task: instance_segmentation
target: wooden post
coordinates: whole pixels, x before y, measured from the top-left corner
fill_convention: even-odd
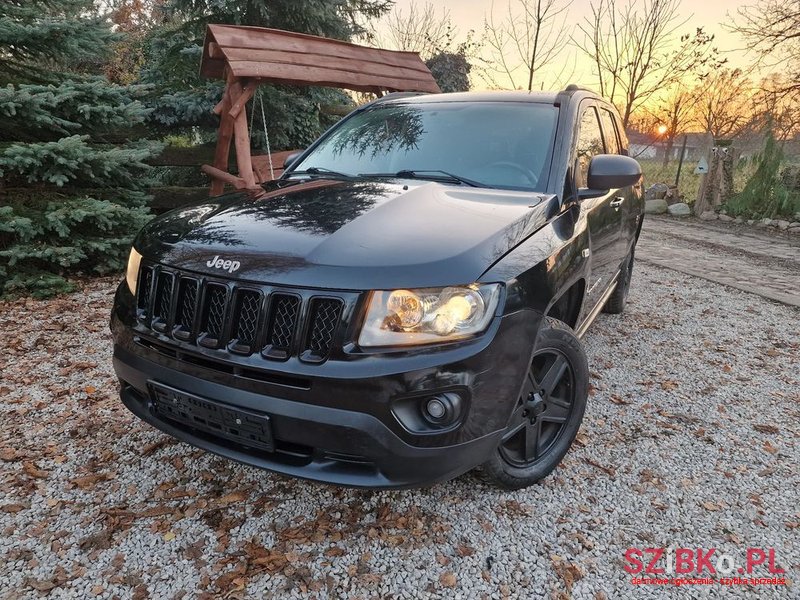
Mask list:
[[[700,180],[698,188],[698,194],[693,208],[694,214],[698,216],[710,209],[707,199],[707,191],[715,155],[712,149],[714,144],[712,135],[709,133],[704,137],[703,149],[701,156],[706,158],[706,162],[708,166],[707,172],[700,175]]]
[[[245,109],[246,104],[253,96],[258,85],[258,80],[252,80],[245,84],[242,89],[242,93],[237,100],[233,103],[229,112],[231,117],[236,118],[241,111]]]
[[[678,188],[679,184],[682,167],[684,160],[685,153],[687,142],[687,137],[688,136],[684,135],[680,153],[679,162],[676,175],[675,182],[675,187]]]
[[[242,104],[242,108],[233,120],[234,140],[239,177],[243,179],[247,187],[256,188],[255,177],[253,170],[250,148],[249,129],[247,121],[246,107]],[[243,96],[243,91],[241,82],[237,77],[229,87],[231,107],[235,106]],[[230,118],[230,110],[227,116]]]
[[[228,113],[231,105],[230,96],[230,92],[231,84],[229,79],[224,90],[220,115],[220,124],[213,165],[218,170],[226,171],[228,166],[228,162],[233,131],[233,120]],[[210,189],[210,195],[215,196],[223,193],[225,182],[215,177],[212,181]]]

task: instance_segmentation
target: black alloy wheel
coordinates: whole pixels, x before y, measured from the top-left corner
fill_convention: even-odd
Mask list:
[[[562,460],[578,433],[587,403],[589,375],[587,358],[580,341],[569,326],[548,316],[542,324],[535,344],[529,369],[521,386],[521,393],[514,406],[505,431],[497,448],[480,468],[480,475],[497,486],[512,490],[530,486],[548,475]]]
[[[527,468],[544,457],[565,429],[573,409],[575,388],[574,381],[574,373],[566,357],[555,348],[547,348],[537,352],[534,356],[517,407],[511,417],[509,428],[499,449],[504,460],[514,467]]]
[[[635,247],[630,250],[620,271],[618,279],[614,290],[604,306],[602,310],[606,313],[611,314],[620,314],[624,312],[630,287],[634,265]]]

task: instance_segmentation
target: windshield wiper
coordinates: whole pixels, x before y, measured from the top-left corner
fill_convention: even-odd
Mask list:
[[[286,175],[290,177],[294,175],[321,175],[348,178],[354,178],[354,175],[344,173],[322,167],[310,167],[301,171],[292,171]]]
[[[447,181],[455,183],[464,184],[473,187],[477,187],[484,188],[489,186],[482,183],[454,174],[441,170],[416,170],[405,169],[392,173],[365,173],[359,174],[359,177],[404,178],[421,179],[435,181]]]

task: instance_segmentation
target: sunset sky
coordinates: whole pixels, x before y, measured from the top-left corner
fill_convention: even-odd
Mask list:
[[[722,24],[731,22],[739,7],[753,4],[754,0],[707,0],[693,1],[683,0],[681,14],[688,21],[680,30],[691,34],[695,27],[703,27],[707,32],[715,35],[716,46],[721,50],[731,66],[747,66],[751,61],[741,50],[742,42],[737,35],[723,29]],[[483,31],[484,17],[491,11],[493,3],[497,16],[507,10],[508,0],[466,0],[435,0],[434,4],[439,11],[449,10],[452,22],[458,30],[460,40],[464,38],[469,30],[474,30],[478,39]],[[578,49],[571,45],[564,50],[563,61],[568,65],[565,76],[569,81],[556,81],[556,74],[562,70],[562,63],[543,72],[540,79],[547,88],[562,86],[570,82],[575,82],[592,87],[596,79],[592,72],[592,65]],[[590,14],[591,0],[574,0],[568,10],[568,23],[577,24]],[[396,0],[396,8],[406,11],[413,0]],[[487,84],[479,78],[473,78],[473,85],[476,90],[486,88]],[[418,6],[424,5],[426,0],[415,0]],[[583,35],[576,31],[574,35],[578,36]],[[574,64],[574,73],[569,77],[573,69]],[[519,0],[510,0],[515,3]]]

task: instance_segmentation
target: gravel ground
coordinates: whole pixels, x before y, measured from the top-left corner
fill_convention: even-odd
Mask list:
[[[592,394],[581,434],[560,468],[540,485],[516,493],[499,492],[470,475],[423,490],[376,492],[349,490],[289,479],[233,463],[177,443],[135,419],[117,401],[107,322],[114,282],[106,279],[87,284],[83,292],[48,302],[22,301],[0,305],[0,330],[4,343],[0,364],[0,598],[51,596],[55,598],[304,597],[588,598],[717,596],[798,598],[798,477],[800,311],[750,295],[655,267],[638,266],[627,313],[620,317],[602,315],[586,337],[592,372]],[[774,548],[777,566],[786,570],[787,587],[742,586],[723,591],[721,584],[683,588],[632,585],[623,558],[626,548],[671,547],[711,548],[733,555],[741,566],[747,547]]]

